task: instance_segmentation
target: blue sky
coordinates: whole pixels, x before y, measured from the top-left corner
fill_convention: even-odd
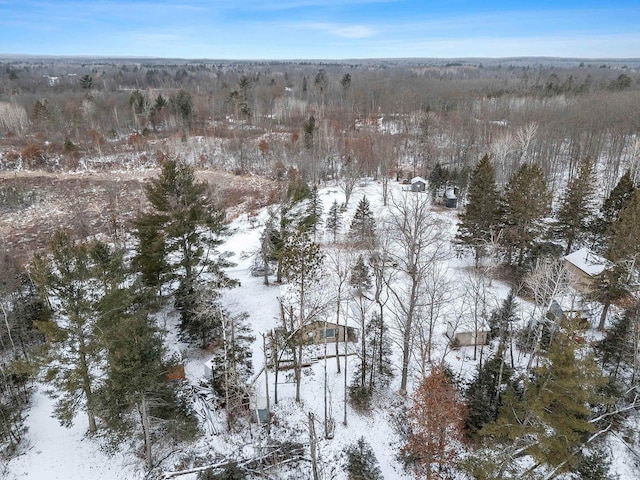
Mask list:
[[[112,0],[92,1],[70,0],[0,0],[0,54],[119,56],[226,59],[344,59],[353,58],[550,56],[600,58],[605,57],[640,58],[640,0],[592,1],[510,1],[322,0],[290,0],[270,1],[248,0]]]

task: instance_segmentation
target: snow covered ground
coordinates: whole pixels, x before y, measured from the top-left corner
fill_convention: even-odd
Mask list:
[[[337,424],[333,440],[324,440],[322,423],[324,418],[324,361],[318,361],[303,371],[301,405],[295,403],[295,385],[284,372],[280,374],[278,389],[279,403],[272,406],[275,423],[271,434],[280,440],[291,439],[308,444],[308,414],[312,412],[317,422],[318,450],[323,470],[323,478],[346,479],[343,465],[345,448],[362,436],[370,443],[377,457],[385,479],[405,479],[414,478],[403,471],[397,457],[401,445],[394,428],[393,407],[399,400],[396,393],[399,385],[400,353],[396,347],[393,365],[396,375],[389,394],[367,415],[360,415],[347,406],[347,425],[343,424],[345,410],[343,374],[337,374],[335,357],[326,362],[327,387],[329,394],[329,412]],[[101,480],[135,479],[144,477],[142,462],[132,451],[122,451],[109,455],[102,450],[100,440],[85,436],[87,425],[84,416],[80,415],[71,429],[62,428],[51,416],[53,403],[40,388],[35,393],[28,420],[28,445],[20,455],[6,466],[3,475],[8,480],[28,479]],[[234,252],[230,259],[236,264],[227,273],[241,282],[241,286],[223,293],[223,305],[232,313],[246,312],[256,340],[253,347],[254,372],[259,373],[263,364],[262,335],[279,324],[279,297],[285,295],[287,286],[275,285],[264,286],[262,277],[252,277],[250,271],[267,214],[266,208],[260,212],[257,222],[251,221],[244,215],[232,222],[232,233],[220,250]],[[453,371],[468,379],[475,370],[477,359],[473,360],[473,347],[451,350],[445,336],[447,319],[452,319],[460,309],[469,308],[470,289],[474,288],[468,270],[472,258],[458,258],[452,250],[449,257],[446,275],[451,294],[434,332],[434,359],[444,358]],[[252,432],[253,437],[224,435],[221,429],[209,429],[193,447],[194,452],[200,454],[204,452],[231,455],[241,452],[251,440],[259,442],[265,432]],[[208,357],[205,352],[181,343],[171,334],[172,348],[183,354],[188,381],[195,385],[203,378]],[[360,198],[366,194],[377,220],[386,215],[386,208],[382,206],[381,185],[371,181],[356,188],[343,219],[347,229]],[[455,235],[457,211],[435,207],[432,213],[448,239]],[[494,279],[487,288],[485,309],[490,313],[508,293],[508,286]],[[623,479],[635,478],[629,466],[631,454],[618,452],[613,469]],[[344,195],[338,187],[326,187],[319,192],[326,213],[335,199],[344,203]],[[264,395],[264,375],[255,377],[256,396]],[[519,300],[521,318],[527,319],[532,305]],[[415,195],[401,191],[403,186],[395,183],[391,185],[394,196]],[[290,472],[286,478],[311,478],[308,471]],[[356,357],[349,356],[348,372],[355,371]],[[414,360],[411,381],[417,380],[419,375]],[[270,392],[273,397],[274,376],[270,373]],[[319,240],[329,245],[331,238],[327,235]],[[168,325],[175,323],[175,317],[166,319]],[[174,469],[168,460],[164,470]],[[214,415],[213,422],[221,422],[220,417]],[[180,477],[193,480],[195,475]]]

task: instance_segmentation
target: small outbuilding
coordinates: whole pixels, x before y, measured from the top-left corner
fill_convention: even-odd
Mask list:
[[[457,196],[453,187],[447,187],[443,195],[443,202],[445,207],[450,208],[457,208]]]
[[[587,248],[582,248],[562,258],[571,278],[571,283],[574,288],[580,292],[587,293],[592,290],[596,275],[597,276],[610,266],[610,262]]]
[[[340,325],[331,322],[317,321],[313,321],[303,326],[294,333],[293,338],[296,343],[299,342],[306,345],[332,343],[337,341],[342,342],[356,342],[358,338],[357,329],[355,327]]]
[[[456,347],[472,346],[477,345],[487,345],[490,331],[487,325],[479,325],[477,329],[473,328],[462,327],[449,322],[447,325],[447,330],[446,334],[451,344]]]
[[[421,177],[417,176],[410,180],[411,187],[411,191],[414,192],[425,192],[427,183],[426,180]]]

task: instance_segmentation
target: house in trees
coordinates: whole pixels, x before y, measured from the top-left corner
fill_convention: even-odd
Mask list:
[[[417,176],[410,180],[411,187],[411,191],[414,192],[425,192],[426,188],[426,180],[421,177]]]
[[[605,258],[598,255],[587,248],[582,248],[562,258],[570,275],[571,285],[577,290],[584,293],[591,291],[596,277],[611,265]]]
[[[457,347],[480,345],[486,345],[488,341],[490,330],[487,324],[483,322],[476,327],[459,325],[452,322],[448,322],[446,335],[449,339],[452,346]]]
[[[308,345],[329,343],[333,343],[337,341],[342,342],[356,342],[358,338],[358,330],[356,327],[341,325],[332,322],[318,321],[313,321],[298,329],[293,335],[293,339],[295,343],[301,342],[304,345]]]

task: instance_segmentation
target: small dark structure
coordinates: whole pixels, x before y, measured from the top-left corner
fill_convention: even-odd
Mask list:
[[[447,187],[443,195],[443,202],[445,207],[450,208],[457,208],[457,196],[455,190],[455,188],[451,187]]]
[[[342,342],[346,341],[351,342],[357,342],[357,328],[336,324],[331,322],[317,321],[313,321],[297,330],[293,335],[294,342],[299,342],[303,344],[317,344],[332,343],[336,341],[336,336],[338,341]]]
[[[414,192],[424,192],[426,189],[426,180],[421,177],[418,176],[411,179],[411,191]]]

